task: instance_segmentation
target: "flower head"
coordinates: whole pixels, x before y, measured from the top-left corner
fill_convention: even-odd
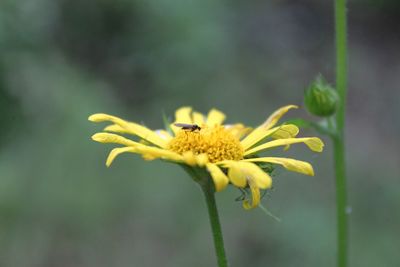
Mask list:
[[[306,109],[312,114],[322,117],[328,117],[334,115],[338,107],[339,103],[339,97],[335,89],[329,84],[325,80],[320,74],[312,83],[307,89],[304,94],[304,100]]]
[[[243,206],[247,209],[256,207],[260,201],[260,189],[267,189],[271,187],[272,181],[270,174],[260,166],[265,163],[281,165],[288,170],[314,176],[313,166],[306,162],[288,158],[278,157],[263,157],[258,154],[281,145],[288,149],[291,144],[304,143],[313,151],[321,152],[324,145],[318,137],[310,137],[296,138],[299,130],[295,125],[291,124],[276,125],[279,119],[290,109],[298,107],[289,105],[276,110],[264,123],[254,129],[249,128],[241,124],[224,125],[225,115],[220,111],[213,109],[206,116],[193,110],[189,107],[182,107],[176,111],[174,123],[170,124],[167,130],[151,130],[141,125],[123,120],[117,117],[105,114],[94,114],[89,117],[89,121],[98,122],[108,121],[112,123],[101,132],[93,135],[92,139],[101,143],[115,143],[123,146],[111,150],[105,165],[110,166],[114,159],[120,154],[129,152],[139,154],[146,160],[160,159],[181,164],[189,168],[200,168],[206,170],[209,174],[208,178],[213,180],[215,191],[221,191],[231,184],[239,188],[249,189],[251,193],[251,199],[244,199]],[[136,141],[123,137],[122,134],[136,136]]]

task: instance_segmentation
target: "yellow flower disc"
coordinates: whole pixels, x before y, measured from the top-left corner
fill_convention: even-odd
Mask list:
[[[242,160],[244,155],[244,150],[238,138],[231,134],[228,130],[221,126],[216,126],[214,127],[207,127],[194,131],[180,130],[172,140],[168,144],[168,148],[173,151],[182,154],[185,152],[190,151],[197,155],[200,154],[205,154],[208,156],[208,160],[213,163],[225,160]]]

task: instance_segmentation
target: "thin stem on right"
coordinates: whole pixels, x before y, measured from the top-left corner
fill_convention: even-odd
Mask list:
[[[336,46],[336,86],[340,101],[339,107],[335,116],[336,128],[336,134],[333,138],[334,148],[335,174],[336,178],[336,194],[337,216],[337,267],[347,267],[348,258],[348,223],[347,200],[346,180],[345,141],[344,135],[345,125],[345,113],[347,89],[347,17],[346,0],[335,0],[335,24]]]

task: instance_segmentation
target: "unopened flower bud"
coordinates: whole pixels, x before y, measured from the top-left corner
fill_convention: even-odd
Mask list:
[[[307,109],[311,114],[322,117],[327,117],[333,115],[336,111],[338,105],[339,99],[336,90],[332,86],[328,84],[322,76],[318,76],[313,83],[309,86],[305,92],[304,97],[305,105]]]

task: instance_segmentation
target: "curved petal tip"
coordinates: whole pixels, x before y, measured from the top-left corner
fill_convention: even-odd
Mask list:
[[[106,114],[98,113],[94,114],[93,114],[88,117],[88,120],[92,122],[101,122],[104,118]]]
[[[324,147],[324,144],[320,138],[314,137],[306,141],[305,142],[305,143],[312,151],[317,152],[322,152]]]

